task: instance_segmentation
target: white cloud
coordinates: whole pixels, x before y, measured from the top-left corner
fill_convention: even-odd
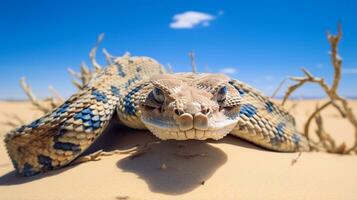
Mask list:
[[[234,74],[238,73],[238,69],[230,67],[226,67],[228,68],[224,68],[220,70],[220,73],[229,74]]]
[[[174,20],[170,25],[171,28],[176,29],[190,29],[195,27],[196,26],[201,25],[206,27],[210,25],[210,21],[214,20],[215,18],[216,17],[212,15],[207,13],[192,11],[185,11],[187,12],[177,14],[173,16],[173,20]]]
[[[342,67],[342,72],[345,74],[357,74],[357,68],[347,68],[343,69]]]

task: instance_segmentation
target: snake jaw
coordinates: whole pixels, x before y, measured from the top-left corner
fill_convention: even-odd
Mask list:
[[[228,134],[235,128],[236,124],[237,123],[231,123],[228,125],[224,127],[211,128],[207,130],[201,130],[193,128],[185,131],[183,131],[177,128],[160,127],[155,124],[153,124],[149,122],[145,122],[143,121],[147,128],[157,137],[162,140],[174,139],[175,140],[187,140],[191,139],[202,140],[211,139],[218,140],[222,138]]]
[[[217,113],[209,117],[206,117],[204,120],[200,118],[204,118],[201,114],[198,114],[200,121],[201,120],[206,121],[204,126],[202,126],[201,122],[196,123],[195,119],[197,116],[193,117],[186,113],[183,115],[186,120],[192,119],[191,126],[184,126],[180,125],[181,121],[180,122],[181,117],[170,117],[166,118],[162,116],[157,118],[152,116],[150,117],[143,115],[141,116],[141,120],[145,125],[154,135],[160,139],[165,140],[171,139],[178,140],[186,140],[191,139],[202,140],[211,139],[218,140],[222,138],[231,132],[237,125],[239,118],[224,118],[224,120],[220,117],[224,116],[224,111],[219,111],[219,114]],[[160,111],[151,111],[151,115],[152,114]]]

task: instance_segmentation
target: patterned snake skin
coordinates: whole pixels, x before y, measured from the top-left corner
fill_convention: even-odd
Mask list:
[[[7,134],[5,138],[6,148],[16,170],[25,177],[66,166],[90,146],[106,128],[114,113],[117,112],[120,121],[123,125],[138,129],[148,129],[161,139],[175,139],[179,140],[194,139],[204,140],[209,138],[220,139],[229,133],[271,150],[292,152],[309,150],[308,142],[305,137],[297,132],[295,125],[294,118],[259,92],[246,84],[223,75],[186,73],[172,74],[166,74],[162,66],[153,59],[146,57],[123,57],[115,60],[115,62],[96,74],[85,88],[72,96],[60,106],[51,112],[27,125],[18,128]]]

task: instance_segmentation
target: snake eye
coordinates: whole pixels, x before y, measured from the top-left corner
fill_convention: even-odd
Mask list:
[[[222,102],[226,99],[227,89],[227,87],[225,86],[221,87],[217,92],[217,97],[216,95],[217,101],[217,102],[221,103]]]
[[[157,88],[154,88],[153,92],[154,98],[158,103],[163,103],[165,101],[165,97],[164,93],[161,89]]]

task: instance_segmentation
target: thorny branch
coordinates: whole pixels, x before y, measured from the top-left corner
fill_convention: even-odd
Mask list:
[[[327,38],[330,44],[331,48],[330,54],[331,60],[334,70],[334,75],[333,82],[331,86],[328,85],[323,78],[319,78],[314,76],[307,70],[303,68],[302,70],[305,76],[303,77],[290,77],[290,79],[296,82],[296,83],[288,87],[281,105],[284,105],[289,96],[299,88],[308,83],[314,83],[319,85],[324,91],[329,98],[329,101],[322,106],[317,108],[310,116],[305,124],[304,131],[305,134],[311,143],[313,150],[319,150],[312,146],[317,145],[322,146],[325,151],[332,153],[338,153],[342,154],[357,153],[357,120],[350,107],[347,100],[338,94],[338,87],[341,79],[342,63],[342,59],[338,53],[338,45],[341,39],[342,35],[342,28],[340,23],[338,26],[338,31],[337,35],[333,35],[327,32]],[[338,110],[342,117],[346,117],[353,126],[355,131],[355,141],[353,146],[347,149],[345,143],[338,146],[336,146],[334,141],[332,138],[323,128],[322,118],[320,114],[322,110],[331,105],[332,105]],[[316,131],[319,141],[314,143],[309,136],[309,130],[311,123],[314,118],[317,124],[318,128]]]

